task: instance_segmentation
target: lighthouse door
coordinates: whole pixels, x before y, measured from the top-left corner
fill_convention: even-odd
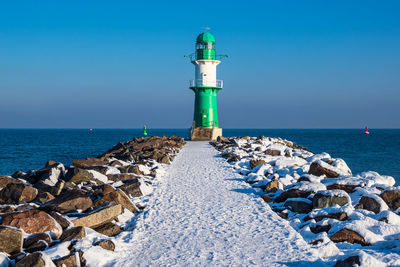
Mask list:
[[[206,113],[206,110],[204,110],[202,114],[202,125],[203,127],[207,127],[209,126],[208,123],[208,117]]]

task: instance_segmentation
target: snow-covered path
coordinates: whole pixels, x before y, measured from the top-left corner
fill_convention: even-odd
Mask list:
[[[317,254],[288,223],[277,216],[261,198],[252,194],[253,189],[241,179],[225,161],[217,156],[217,151],[206,142],[188,142],[171,165],[167,169],[167,173],[162,179],[146,209],[139,217],[136,222],[135,230],[124,236],[124,244],[117,249],[117,259],[110,264],[114,266],[200,266],[209,265],[216,266],[261,265],[265,266],[284,265],[296,266],[309,264],[318,259]]]

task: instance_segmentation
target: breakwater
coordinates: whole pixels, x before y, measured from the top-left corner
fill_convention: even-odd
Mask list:
[[[370,171],[353,174],[345,161],[339,158],[333,158],[327,153],[316,154],[301,146],[289,141],[278,138],[269,138],[261,136],[257,138],[247,137],[238,138],[220,138],[211,144],[220,151],[221,156],[231,163],[233,168],[243,175],[243,179],[254,187],[255,193],[261,196],[279,216],[289,221],[292,227],[297,230],[309,244],[320,251],[320,256],[328,261],[338,261],[338,265],[346,263],[351,265],[356,263],[372,266],[399,265],[398,251],[400,247],[400,189],[396,187],[394,178]]]
[[[182,137],[170,136],[172,137],[159,137],[135,138],[126,142],[120,142],[100,156],[73,160],[73,166],[67,166],[59,162],[49,160],[44,168],[30,170],[26,172],[17,171],[11,176],[0,176],[0,215],[1,219],[0,232],[0,264],[13,263],[17,266],[60,266],[84,266],[87,260],[98,258],[97,254],[106,255],[106,251],[113,251],[116,245],[112,238],[130,228],[136,214],[145,207],[146,200],[145,196],[153,191],[152,181],[164,173],[163,166],[168,165],[185,143]],[[90,247],[99,247],[98,251],[84,253],[84,249]]]

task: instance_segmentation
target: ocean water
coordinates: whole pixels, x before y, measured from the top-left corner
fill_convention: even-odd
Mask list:
[[[92,156],[96,156],[104,152],[120,141],[125,141],[135,137],[142,136],[142,129],[95,129],[91,132],[87,129],[0,129],[0,175],[10,175],[17,170],[26,171],[31,169],[42,168],[49,159],[55,160],[68,165],[75,159]],[[363,129],[230,129],[224,129],[223,136],[257,136],[262,135],[272,137],[279,137],[289,140],[306,147],[315,153],[327,152],[333,157],[344,158],[354,174],[364,171],[373,170],[385,175],[393,176],[396,180],[396,184],[400,186],[400,129],[370,129],[370,135],[363,135]],[[189,133],[187,129],[148,129],[149,135],[177,135],[188,139]]]

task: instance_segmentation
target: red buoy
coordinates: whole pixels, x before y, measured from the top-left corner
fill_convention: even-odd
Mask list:
[[[365,132],[364,134],[369,135],[368,127],[366,127]]]

